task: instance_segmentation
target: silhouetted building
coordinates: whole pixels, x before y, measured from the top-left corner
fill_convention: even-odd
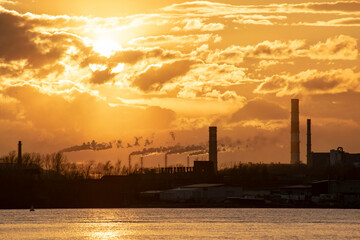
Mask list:
[[[194,172],[200,174],[198,173],[205,174],[209,174],[214,172],[214,166],[212,161],[194,161]]]
[[[291,99],[291,164],[296,164],[300,163],[300,149],[299,144],[300,146],[299,135],[299,99]]]
[[[309,118],[307,121],[307,165],[310,167],[321,168],[325,168],[330,166],[341,165],[351,165],[355,166],[360,167],[360,153],[353,154],[345,152],[342,147],[338,147],[335,151],[335,149],[330,150],[330,152],[312,152],[311,145],[311,121]]]
[[[338,147],[335,151],[335,149],[330,150],[330,152],[326,153],[312,152],[311,155],[311,164],[310,166],[317,168],[322,168],[332,166],[346,165],[348,166],[352,165],[353,166],[360,167],[360,154],[358,153],[353,154],[345,152],[342,147]]]
[[[360,155],[359,153],[353,154],[345,152],[342,147],[338,147],[337,150],[332,149],[331,151],[330,149],[330,164],[331,166],[338,165],[355,165],[359,166],[360,162]]]
[[[140,197],[142,200],[149,201],[159,201],[160,199],[160,193],[164,191],[158,190],[148,190],[150,191],[145,191],[140,193]]]
[[[206,184],[195,184],[167,190],[160,193],[160,199],[164,201],[175,202],[222,202],[230,197],[242,197],[242,188],[238,187],[226,186],[223,184],[210,184],[204,183]]]
[[[325,168],[329,166],[329,163],[330,153],[324,152],[311,152],[310,158],[311,160],[311,165],[310,163],[309,167],[321,168]]]
[[[293,186],[288,186],[280,187],[278,191],[278,193],[280,197],[282,200],[291,201],[305,201],[306,199],[311,197],[312,185],[291,185]]]
[[[342,180],[338,181],[332,180],[323,180],[325,181],[312,182],[312,201],[320,206],[341,207],[351,207],[360,208],[360,180]]]
[[[212,126],[210,127],[209,128],[209,161],[213,163],[212,164],[215,174],[217,171],[217,127],[213,126]],[[194,166],[195,168],[195,165]]]

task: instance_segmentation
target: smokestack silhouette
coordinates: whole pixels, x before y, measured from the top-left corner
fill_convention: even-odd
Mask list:
[[[311,119],[307,119],[307,166],[312,166],[312,151],[311,146],[312,148],[311,141]]]
[[[300,146],[299,135],[299,99],[291,99],[291,164],[296,164],[300,163],[300,149],[299,144]]]
[[[213,126],[210,126],[209,129],[209,161],[213,163],[214,169],[215,174],[217,171],[217,127]]]
[[[168,153],[166,153],[165,156],[165,168],[167,168],[168,162]]]
[[[129,175],[131,172],[131,153],[128,158],[128,167],[129,165],[128,170]]]
[[[175,133],[173,132],[171,132],[169,133],[173,141],[177,140],[176,139],[175,137]]]
[[[143,156],[141,156],[140,161],[141,167],[141,171],[143,171],[143,166],[144,168],[143,161]]]
[[[22,143],[20,140],[18,143],[18,165],[21,166],[22,164]]]

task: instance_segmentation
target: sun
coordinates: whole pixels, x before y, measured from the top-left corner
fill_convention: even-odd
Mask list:
[[[101,55],[106,57],[110,57],[112,55],[117,51],[121,49],[121,46],[117,43],[111,39],[106,38],[102,38],[104,39],[94,40],[92,44],[93,46],[93,50],[97,52]]]

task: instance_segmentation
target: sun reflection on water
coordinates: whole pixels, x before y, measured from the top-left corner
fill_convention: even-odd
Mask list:
[[[360,223],[360,210],[314,209],[53,209],[39,210],[30,215],[28,211],[2,210],[0,216],[0,239],[76,239],[122,239],[133,240],[156,239],[162,240],[173,239],[197,239],[201,240],[214,239],[317,239],[360,239],[359,227]]]
[[[87,222],[82,224],[80,228],[87,232],[83,234],[89,237],[89,239],[127,239],[131,236],[136,235],[136,231],[131,228],[130,219],[135,219],[138,217],[131,212],[122,212],[122,214],[118,211],[97,210],[93,211],[90,211],[86,217]]]
[[[93,239],[110,239],[112,238],[119,237],[115,232],[107,231],[105,232],[96,232],[92,233],[90,237]]]

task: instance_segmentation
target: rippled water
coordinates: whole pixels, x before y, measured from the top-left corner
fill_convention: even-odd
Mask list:
[[[360,239],[360,210],[324,209],[59,209],[37,209],[34,213],[27,210],[0,210],[0,239]]]

